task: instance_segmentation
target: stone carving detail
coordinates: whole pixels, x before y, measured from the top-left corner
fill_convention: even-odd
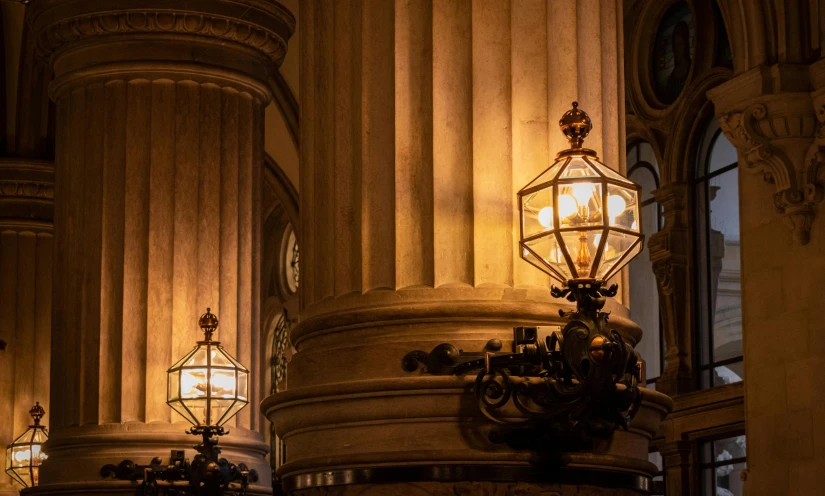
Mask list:
[[[62,20],[45,28],[41,33],[37,42],[38,53],[43,59],[66,44],[98,36],[129,33],[176,33],[206,36],[242,44],[261,52],[279,65],[285,55],[287,46],[286,39],[290,33],[280,35],[265,29],[259,25],[213,15],[174,12],[128,11],[99,13]],[[278,19],[282,22],[286,22],[292,33],[296,21],[285,11]]]
[[[0,182],[0,197],[16,197],[38,199],[45,199],[52,200],[54,197],[54,188],[53,184],[28,181],[21,181],[5,180]]]
[[[761,175],[765,181],[775,186],[774,205],[791,229],[794,241],[802,245],[809,243],[811,226],[816,212],[815,205],[821,202],[823,197],[821,180],[818,176],[825,157],[825,141],[822,127],[825,120],[825,98],[814,113],[807,103],[801,108],[796,105],[789,105],[785,108],[773,111],[764,103],[751,104],[742,111],[724,114],[720,118],[721,128],[736,147],[743,162],[743,169],[757,175]]]

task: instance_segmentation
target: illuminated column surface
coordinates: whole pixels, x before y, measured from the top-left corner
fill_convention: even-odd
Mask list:
[[[355,483],[339,494],[502,494],[513,482],[488,482],[482,492],[461,492],[460,484],[530,467],[542,455],[493,443],[471,390],[473,377],[438,377],[402,370],[401,359],[410,350],[428,350],[445,341],[467,351],[480,352],[491,337],[500,339],[508,351],[516,325],[559,326],[559,310],[570,305],[550,297],[548,277],[521,260],[517,251],[519,231],[516,192],[547,167],[567,144],[557,121],[576,99],[595,122],[587,144],[609,165],[623,169],[624,149],[621,1],[612,0],[437,0],[403,1],[375,0],[328,2],[309,0],[300,3],[301,109],[301,320],[290,335],[297,352],[288,367],[288,389],[265,399],[262,407],[286,445],[287,463],[278,470],[286,490],[309,495],[313,486],[372,481],[381,476],[409,485],[382,492]],[[563,453],[565,467],[609,471],[611,476],[649,477],[652,466],[647,463],[648,442],[671,401],[661,394],[646,392],[644,405],[631,432],[618,432],[586,453]],[[610,301],[611,323],[635,344],[642,335],[619,302]],[[535,490],[570,491],[572,486],[556,481],[537,486]]]
[[[29,409],[38,401],[48,412],[42,423],[49,423],[49,361],[52,284],[54,174],[54,164],[45,161],[9,158],[0,160],[0,313],[4,316],[0,321],[0,339],[6,343],[6,351],[0,351],[0,408],[5,420],[0,423],[0,467],[6,468],[6,446],[25,431],[31,423]],[[10,477],[3,472],[0,476],[0,495],[16,496],[21,487],[13,483]]]
[[[128,459],[144,465],[157,455],[166,461],[171,449],[186,449],[191,460],[197,439],[184,433],[189,425],[166,405],[166,370],[201,338],[197,322],[204,308],[211,307],[221,320],[218,336],[224,347],[251,370],[250,404],[260,402],[258,379],[260,196],[263,137],[263,111],[270,99],[267,82],[283,59],[295,21],[290,13],[273,0],[113,0],[44,0],[31,4],[31,22],[41,56],[48,59],[56,75],[49,92],[56,105],[55,260],[51,371],[50,438],[37,492],[46,494],[133,493],[133,482],[103,480],[99,472],[102,465]],[[228,424],[231,434],[220,439],[225,458],[257,469],[262,478],[250,491],[261,494],[271,492],[266,446],[257,430],[261,422],[257,407],[244,410]]]

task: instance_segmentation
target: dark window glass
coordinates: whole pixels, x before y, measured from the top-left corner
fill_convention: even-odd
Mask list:
[[[647,243],[645,243],[643,251],[629,263],[630,289],[630,318],[642,328],[644,335],[642,341],[637,345],[636,349],[645,361],[648,387],[655,389],[655,381],[661,374],[664,362],[663,357],[664,345],[662,337],[657,284],[651,265]],[[662,228],[661,206],[656,202],[651,193],[659,187],[659,168],[650,143],[638,142],[628,148],[627,162],[629,178],[641,186],[641,226],[647,238]]]
[[[742,345],[739,210],[737,157],[735,149],[720,130],[717,121],[713,120],[708,126],[702,141],[694,184],[696,243],[695,285],[697,289],[695,302],[696,328],[699,334],[697,350],[698,354],[701,387],[711,387],[742,381]]]
[[[746,467],[746,439],[744,435],[706,441],[701,443],[699,452],[700,458],[700,491],[703,496],[743,496],[743,483],[741,479],[741,473]]]

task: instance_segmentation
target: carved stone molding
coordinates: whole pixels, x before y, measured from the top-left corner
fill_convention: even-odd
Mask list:
[[[23,159],[8,158],[0,160],[0,225],[17,230],[29,230],[33,228],[38,232],[44,229],[51,231],[53,216],[54,194],[54,166],[51,162]]]
[[[802,72],[799,67],[774,66],[768,69],[750,71],[708,93],[716,104],[721,128],[733,145],[737,148],[742,169],[762,178],[774,186],[773,202],[778,213],[782,215],[792,232],[794,242],[802,246],[809,242],[811,226],[817,211],[816,207],[823,199],[821,170],[825,152],[822,127],[825,120],[825,97],[805,91],[807,82],[793,82],[808,77],[807,71]],[[773,84],[772,93],[767,94],[757,87],[760,82]]]
[[[191,1],[177,11],[169,11],[175,5],[167,5],[160,9],[151,9],[151,2],[140,4],[140,9],[122,8],[104,12],[81,13],[73,17],[60,19],[47,25],[40,30],[37,40],[38,55],[45,58],[69,44],[95,37],[126,34],[159,33],[203,36],[240,44],[261,52],[279,66],[286,53],[288,39],[295,30],[295,19],[289,11],[277,3],[259,0],[248,2],[247,12],[243,16],[221,15],[223,8],[215,9],[216,13],[204,13],[201,6],[193,10]],[[61,3],[53,1],[40,3]],[[73,4],[83,5],[77,1]]]

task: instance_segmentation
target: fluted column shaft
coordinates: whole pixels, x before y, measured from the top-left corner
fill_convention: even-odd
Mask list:
[[[185,435],[183,419],[166,405],[166,370],[201,339],[196,319],[208,306],[221,318],[217,337],[226,349],[250,369],[249,401],[259,403],[259,333],[260,194],[263,136],[263,109],[270,99],[265,80],[283,59],[293,20],[275,1],[251,0],[244,2],[114,2],[101,11],[99,2],[80,0],[40,1],[33,20],[40,50],[49,58],[56,74],[49,93],[56,104],[56,213],[51,415],[52,436],[41,478],[42,492],[58,491],[68,482],[79,492],[101,487],[113,492],[119,485],[100,481],[99,466],[128,458],[138,463],[192,446],[194,439]],[[257,432],[261,414],[254,407],[245,409],[228,423],[233,434],[222,439],[225,457],[258,469],[262,476],[254,492],[269,492],[266,448]],[[256,18],[254,26],[243,18]],[[88,460],[79,467],[76,458]]]
[[[5,416],[0,425],[0,464],[5,469],[5,447],[28,428],[32,420],[27,411],[38,401],[48,411],[42,422],[49,425],[49,358],[51,331],[54,171],[53,163],[21,159],[1,159],[0,164],[0,316],[0,339],[6,343],[6,351],[0,351],[0,411]],[[20,487],[12,484],[12,479],[4,473],[0,476],[0,495],[16,496]]]
[[[557,152],[568,147],[557,122],[575,99],[592,116],[595,127],[585,144],[618,170],[624,167],[621,2],[613,0],[345,0],[333,2],[310,0],[301,3],[301,320],[290,335],[297,351],[288,368],[289,388],[266,399],[263,408],[287,446],[287,464],[279,469],[288,489],[294,482],[343,467],[430,465],[528,464],[531,455],[491,443],[466,378],[436,377],[403,371],[400,360],[409,350],[428,350],[445,341],[465,351],[481,352],[489,338],[500,338],[509,351],[515,325],[559,325],[561,302],[550,300],[548,277],[521,260],[516,247],[520,229],[516,193],[549,166]],[[641,337],[638,328],[625,318],[627,309],[611,300],[611,321],[634,343]]]

